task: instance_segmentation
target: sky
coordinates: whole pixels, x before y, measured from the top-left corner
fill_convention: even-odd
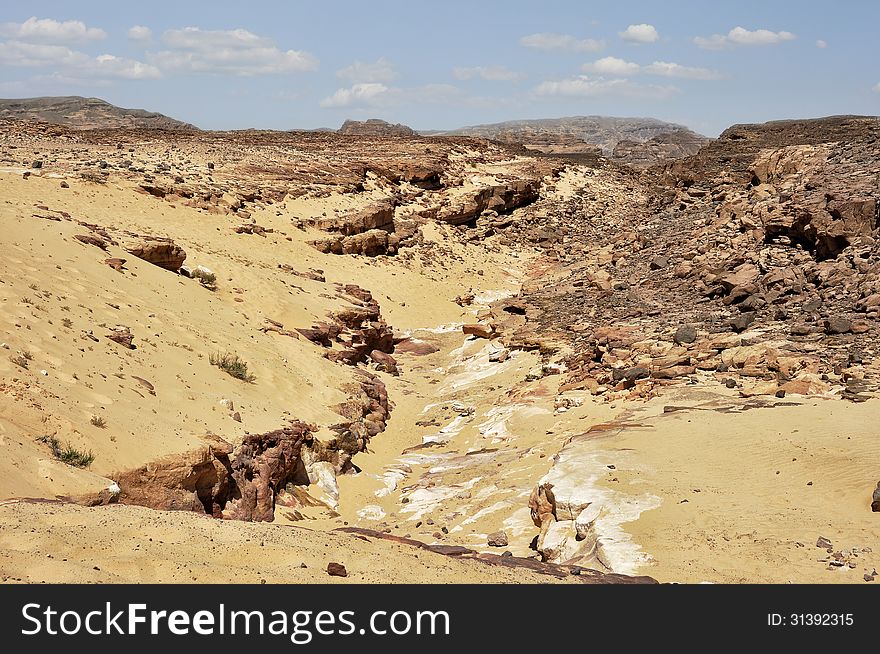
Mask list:
[[[713,137],[731,124],[841,114],[880,114],[880,3],[875,0],[650,1],[470,0],[336,2],[332,1],[155,1],[145,2],[44,0],[38,3],[5,3],[0,12],[0,98],[60,95],[99,97],[120,106],[155,110],[206,129],[338,127],[345,119],[380,118],[422,129],[446,129],[505,120],[583,115],[649,116],[682,124]]]

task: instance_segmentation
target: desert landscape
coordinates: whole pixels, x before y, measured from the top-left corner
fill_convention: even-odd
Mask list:
[[[0,349],[0,578],[5,582],[805,583],[871,583],[880,564],[877,319],[880,315],[880,122],[874,117],[849,116],[732,126],[714,140],[661,121],[579,119],[479,127],[429,135],[378,120],[350,121],[336,131],[205,131],[156,113],[125,111],[93,99],[46,98],[5,104],[0,122]]]

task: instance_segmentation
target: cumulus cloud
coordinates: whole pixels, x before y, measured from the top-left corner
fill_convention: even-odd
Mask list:
[[[410,88],[391,87],[381,83],[359,83],[347,88],[341,88],[320,102],[321,108],[344,108],[348,107],[367,108],[385,108],[407,104],[442,104],[461,98],[461,91],[455,86],[444,84],[429,84]]]
[[[354,105],[378,106],[391,89],[382,83],[359,83],[347,88],[341,88],[331,95],[321,101],[320,106],[324,108],[335,108],[348,107]]]
[[[530,48],[544,50],[562,50],[578,52],[595,52],[601,50],[604,46],[604,42],[600,40],[590,39],[579,39],[571,35],[566,34],[548,33],[537,33],[521,37],[519,41],[520,45]]]
[[[797,37],[792,33],[787,31],[774,32],[766,29],[749,30],[738,26],[729,31],[727,35],[715,34],[708,37],[695,37],[694,42],[699,48],[715,50],[738,46],[773,45],[792,40]]]
[[[827,42],[821,39],[818,39],[815,44],[817,48],[822,49],[828,48],[827,47]]]
[[[375,82],[386,83],[393,81],[397,77],[397,73],[390,61],[381,56],[377,61],[370,63],[366,62],[356,61],[350,65],[341,69],[336,72],[336,78],[354,83],[371,83]]]
[[[62,21],[51,19],[39,19],[34,16],[21,23],[9,22],[0,24],[0,35],[20,41],[41,43],[70,44],[82,43],[104,39],[107,35],[103,29],[86,26],[84,22],[76,20]]]
[[[546,81],[537,86],[534,91],[537,96],[555,96],[588,98],[614,96],[649,99],[663,99],[677,92],[677,88],[673,86],[643,85],[624,78],[607,79],[602,77],[591,77],[584,74],[576,77],[554,81]]]
[[[477,66],[473,67],[457,67],[453,69],[453,76],[459,80],[467,80],[477,78],[489,81],[516,81],[521,78],[520,74],[504,66]]]
[[[619,36],[626,42],[637,44],[644,44],[653,43],[659,40],[659,34],[653,25],[643,23],[629,25],[625,31],[619,33]]]
[[[641,73],[641,67],[638,63],[629,62],[612,56],[608,56],[591,63],[584,64],[581,69],[585,72],[592,72],[606,75],[625,76]]]
[[[204,30],[197,27],[187,27],[183,29],[172,29],[163,33],[162,42],[166,49],[152,55],[150,61],[164,71],[187,73],[210,73],[252,76],[309,71],[317,68],[318,62],[314,56],[304,51],[290,50],[285,51],[278,48],[272,39],[260,36],[243,29],[225,30]]]
[[[130,40],[143,42],[151,40],[152,36],[152,30],[148,27],[139,25],[135,25],[128,30],[127,35]]]
[[[53,69],[53,75],[69,79],[90,79],[99,80],[122,79],[154,79],[161,76],[159,69],[149,64],[108,54],[103,54],[96,57],[59,45],[48,45],[17,41],[0,42],[0,64],[19,67]]]
[[[589,73],[624,77],[642,74],[676,78],[700,80],[713,80],[722,78],[720,73],[706,68],[686,66],[677,63],[657,61],[647,65],[641,65],[633,62],[629,62],[619,58],[609,56],[583,65],[582,70]]]

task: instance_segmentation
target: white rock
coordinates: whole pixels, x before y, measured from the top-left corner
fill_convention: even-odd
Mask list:
[[[107,489],[113,496],[118,495],[121,493],[121,489],[119,485],[115,482],[112,482],[107,488]]]
[[[538,549],[547,561],[557,563],[564,560],[565,553],[569,539],[574,540],[574,535],[571,521],[555,521],[549,527],[543,539],[538,545]]]
[[[227,398],[223,398],[218,403],[229,411],[234,411],[234,404],[232,400]]]
[[[316,484],[319,489],[324,492],[324,496],[318,498],[334,510],[338,509],[339,503],[339,489],[334,468],[329,462],[321,461],[313,463],[307,469],[310,482]]]
[[[597,503],[594,503],[585,508],[580,512],[575,520],[575,529],[579,540],[584,540],[593,535],[593,528],[594,522],[598,517],[601,509]]]

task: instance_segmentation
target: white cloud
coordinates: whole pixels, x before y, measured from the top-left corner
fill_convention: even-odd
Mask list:
[[[625,31],[619,33],[619,36],[625,41],[636,44],[642,44],[653,43],[659,40],[659,35],[656,29],[653,25],[641,23],[629,25]]]
[[[715,34],[709,37],[695,37],[694,42],[699,48],[716,50],[736,46],[767,45],[774,45],[797,38],[793,33],[786,31],[775,32],[765,29],[759,29],[751,31],[739,26],[729,30],[727,35]]]
[[[557,81],[546,81],[537,86],[534,91],[537,96],[557,96],[590,98],[594,97],[617,96],[651,99],[663,99],[677,92],[677,88],[673,86],[643,85],[624,78],[608,79],[600,77],[595,78],[585,75],[575,77]]]
[[[277,47],[272,39],[259,36],[244,29],[226,30],[203,30],[197,27],[167,30],[162,36],[162,40],[167,49],[149,56],[152,62],[164,71],[191,73],[212,73],[248,76],[289,73],[314,70],[318,64],[317,58],[307,52],[292,50],[283,51]]]
[[[356,105],[377,106],[381,105],[384,96],[386,96],[391,89],[386,85],[379,83],[358,83],[349,88],[340,88],[333,94],[320,102],[320,106],[324,108],[338,108]]]
[[[815,44],[817,48],[822,49],[828,48],[827,47],[827,42],[821,39],[818,39]]]
[[[138,61],[106,54],[95,57],[71,49],[65,46],[28,43],[17,41],[0,42],[0,64],[19,67],[40,68],[53,68],[53,75],[71,79],[109,80],[114,79],[154,79],[161,76],[160,71],[154,66]]]
[[[641,71],[641,66],[635,63],[626,61],[612,56],[608,56],[591,63],[584,64],[581,69],[585,72],[592,72],[606,75],[625,76],[637,74]]]
[[[387,83],[392,81],[397,78],[397,73],[390,61],[381,56],[376,62],[370,63],[356,61],[350,65],[337,71],[335,76],[339,79],[348,81],[354,83],[367,83],[374,82]]]
[[[490,66],[488,67],[480,66],[474,67],[457,67],[453,69],[453,76],[459,80],[467,80],[477,78],[489,81],[516,81],[522,78],[520,74],[504,66]]]
[[[874,91],[880,93],[880,82],[873,87],[873,89]]]
[[[151,40],[152,36],[152,30],[148,27],[139,25],[135,25],[128,30],[127,35],[130,40],[143,42]]]
[[[668,77],[701,80],[710,80],[719,79],[723,76],[716,71],[701,67],[692,67],[670,62],[655,61],[651,64],[643,67],[644,71],[649,74]]]
[[[347,88],[341,88],[320,102],[321,108],[338,108],[349,107],[372,108],[384,108],[408,104],[442,104],[461,99],[461,91],[455,86],[444,84],[429,84],[421,86],[408,88],[392,87],[379,83],[359,83]]]
[[[7,22],[0,25],[0,36],[22,41],[42,43],[69,44],[82,43],[104,39],[107,35],[105,31],[99,28],[87,27],[82,21],[72,20],[62,22],[52,19],[39,19],[32,17],[21,23]]]
[[[705,80],[721,79],[721,73],[705,68],[685,66],[677,63],[657,61],[647,65],[641,65],[618,58],[609,56],[590,63],[585,64],[581,67],[584,72],[605,75],[624,77],[642,74],[686,79]]]
[[[565,50],[577,52],[593,52],[601,50],[605,45],[603,41],[592,39],[578,39],[573,36],[565,34],[547,33],[536,33],[519,38],[519,42],[522,46],[535,49],[548,50]]]

